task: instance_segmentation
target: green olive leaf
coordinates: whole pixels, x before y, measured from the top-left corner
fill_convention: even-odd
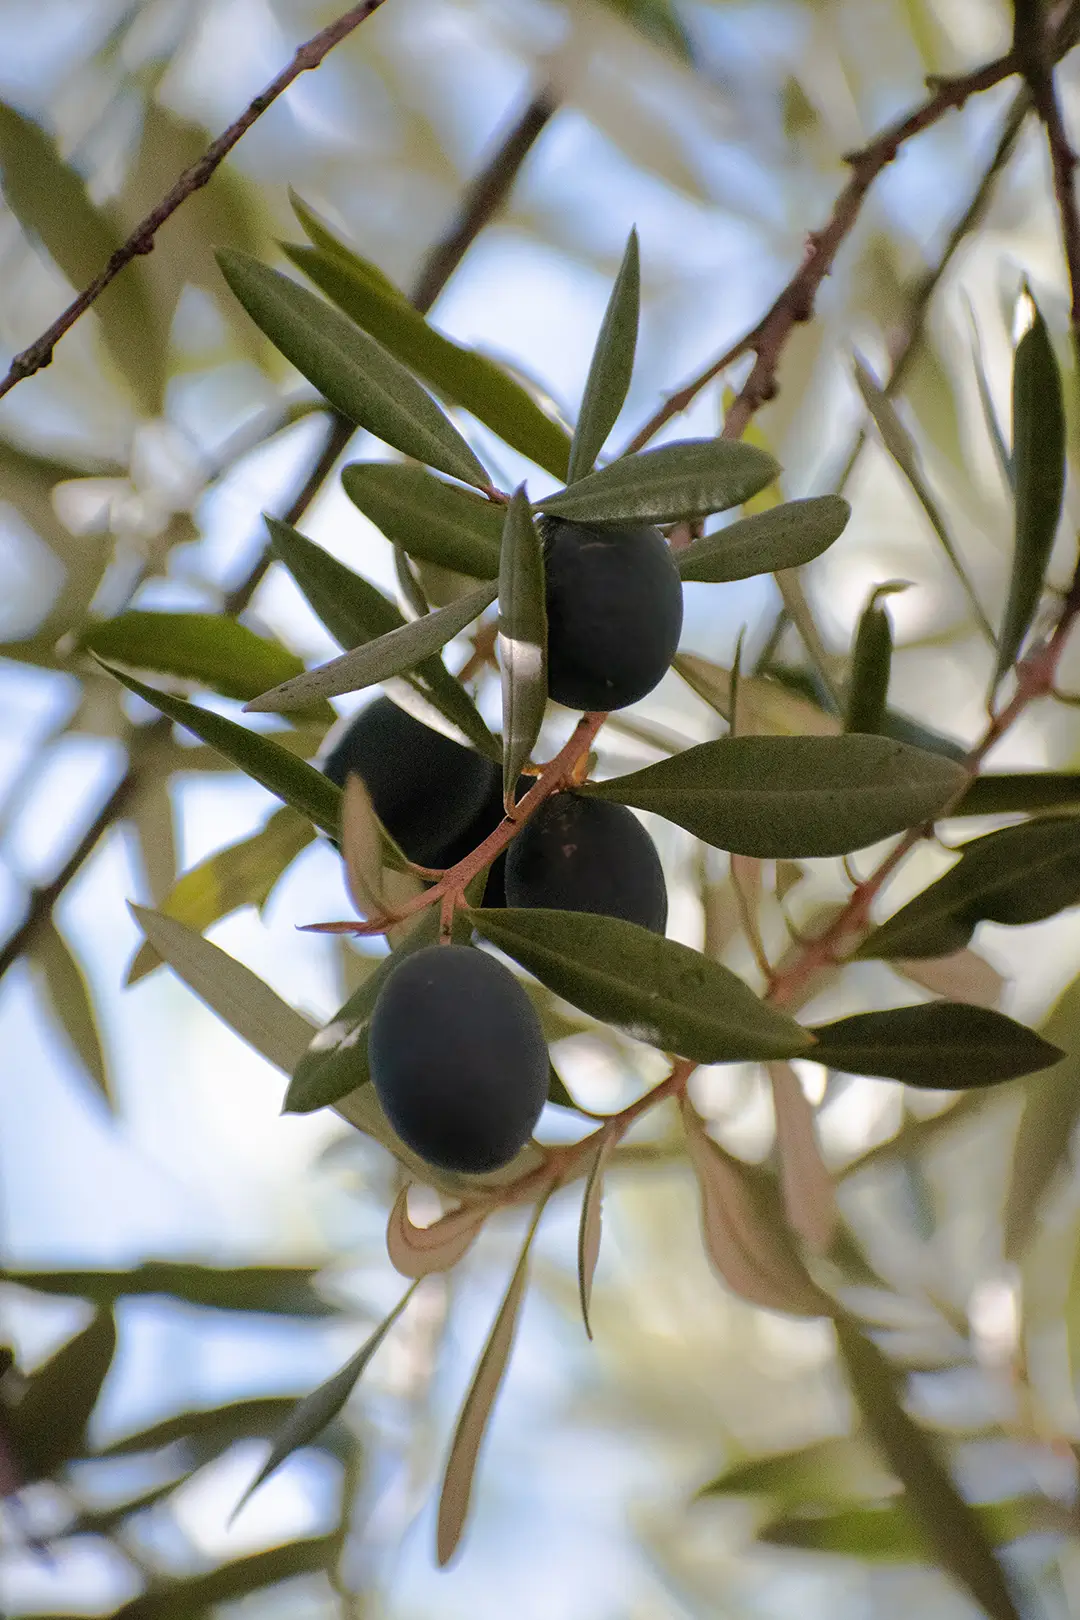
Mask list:
[[[991,643],[995,640],[992,628],[958,552],[944,518],[926,480],[915,443],[900,417],[895,406],[862,358],[856,353],[854,366],[856,383],[887,451],[904,477],[920,504],[970,605],[975,621]]]
[[[840,1357],[868,1434],[874,1439],[890,1469],[905,1487],[905,1503],[932,1556],[975,1600],[992,1620],[1020,1620],[1005,1576],[991,1549],[975,1509],[964,1499],[933,1442],[906,1412],[897,1395],[897,1372],[851,1317],[839,1310],[834,1321]]]
[[[584,787],[579,791],[660,815],[717,848],[760,858],[808,858],[845,854],[932,819],[964,785],[963,769],[940,756],[881,737],[852,734],[843,736],[795,737],[769,736],[729,738],[699,745],[628,775]]]
[[[85,1449],[86,1430],[112,1362],[116,1346],[116,1328],[111,1308],[101,1308],[87,1327],[73,1337],[30,1378],[17,1405],[5,1412],[5,1425],[22,1479],[29,1482],[49,1475]]]
[[[133,677],[99,659],[99,663],[140,698],[195,735],[268,790],[299,811],[332,837],[339,835],[340,790],[318,770],[292,754],[267,735],[254,732],[214,712],[144,685]]]
[[[249,315],[292,364],[316,387],[336,410],[399,451],[464,482],[485,489],[491,484],[488,474],[459,433],[412,375],[371,337],[329,305],[286,276],[235,250],[218,250],[217,259],[226,281]]]
[[[161,914],[177,920],[202,933],[215,922],[246,905],[263,906],[284,871],[315,836],[310,821],[287,806],[273,813],[259,832],[219,850],[180,876],[160,908]],[[148,942],[143,942],[128,971],[126,983],[132,986],[158,965],[161,959]]]
[[[351,501],[393,543],[415,558],[480,579],[497,578],[505,508],[434,476],[419,466],[405,463],[354,462],[342,469],[342,484]]]
[[[860,618],[852,655],[844,729],[849,733],[880,734],[884,728],[893,649],[892,628],[887,609],[879,604],[880,588],[872,593]]]
[[[722,583],[803,566],[818,557],[834,543],[845,527],[850,516],[850,503],[835,494],[783,503],[735,522],[697,540],[675,555],[684,583]]]
[[[1080,804],[1080,773],[1030,771],[1010,773],[991,773],[975,779],[949,814],[958,816],[975,816],[1007,814]]]
[[[1039,604],[1061,510],[1065,479],[1066,431],[1061,379],[1046,325],[1037,307],[1031,325],[1020,340],[1014,358],[1012,395],[1015,537],[1012,575],[1001,631],[995,675],[995,683],[1013,666]]]
[[[218,614],[129,610],[113,619],[96,624],[82,636],[82,645],[100,658],[144,670],[193,681],[225,696],[245,702],[273,684],[277,684],[303,672],[304,664],[298,656],[233,619]],[[324,707],[320,719],[333,721],[333,711]]]
[[[544,561],[541,539],[522,485],[508,507],[501,549],[498,636],[502,681],[504,751],[503,758],[504,795],[512,797],[520,773],[529,760],[543,722],[547,700],[547,628]]]
[[[230,1525],[254,1493],[293,1453],[310,1444],[341,1412],[360,1378],[386,1337],[405,1309],[415,1290],[415,1282],[355,1354],[329,1379],[294,1405],[284,1423],[273,1438],[270,1452],[255,1478],[244,1492],[229,1518]]]
[[[333,638],[344,648],[358,648],[408,623],[396,605],[369,583],[289,525],[266,516],[273,554],[283,563]],[[447,670],[440,657],[434,655],[403,676],[408,685],[483,754],[497,763],[501,758],[501,745],[492,735],[462,684]]]
[[[628,922],[604,916],[538,908],[472,911],[471,917],[478,932],[536,976],[544,985],[583,1011],[657,1047],[705,1063],[808,1055],[814,1039],[789,1017],[763,1002],[732,972],[695,951]]]
[[[637,229],[632,229],[609,301],[592,358],[571,447],[566,481],[570,486],[591,472],[623,406],[630,384],[636,347],[640,302],[640,274]]]
[[[559,479],[567,476],[569,437],[565,428],[528,389],[495,360],[452,341],[434,327],[376,267],[344,243],[294,194],[292,206],[314,249],[283,244],[285,253],[336,305],[445,401],[461,406],[494,431],[502,440]]]
[[[1016,926],[1042,920],[1080,902],[1080,818],[1073,816],[1047,816],[998,830],[960,846],[960,859],[951,869],[869,935],[856,954],[863,959],[897,959],[944,956],[967,945],[980,921]]]
[[[497,596],[497,586],[493,584],[481,586],[444,608],[408,623],[266,692],[244,706],[247,712],[289,712],[308,707],[313,699],[331,697],[363,689],[416,669],[482,614]]]
[[[937,1001],[855,1015],[811,1029],[819,1044],[808,1056],[842,1072],[894,1079],[925,1089],[957,1090],[999,1083],[1051,1067],[1063,1057],[1062,1051],[1030,1029],[994,1010],[969,1004]]]
[[[179,920],[129,902],[129,909],[153,949],[218,1017],[269,1062],[288,1073],[299,1062],[316,1032],[309,1021],[281,998],[252,971]]]
[[[776,461],[764,451],[742,442],[717,438],[677,442],[618,459],[567,488],[534,502],[536,509],[569,521],[605,526],[637,522],[663,523],[701,516],[739,505],[770,483],[779,473]]]

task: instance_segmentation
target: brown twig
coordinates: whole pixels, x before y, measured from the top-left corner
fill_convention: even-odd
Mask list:
[[[934,834],[933,823],[909,829],[873,872],[858,884],[843,909],[819,935],[807,941],[799,956],[783,971],[771,977],[767,999],[778,1006],[791,1001],[820,968],[837,963],[868,928],[871,904],[885,883],[911,850]],[[1009,702],[991,718],[980,740],[964,759],[967,780],[952,802],[939,813],[944,819],[979,771],[987,755],[1027,707],[1037,699],[1053,695],[1058,665],[1080,612],[1080,564],[1076,576],[1049,637],[1035,646],[1017,668],[1015,690]]]
[[[429,307],[423,300],[434,298],[506,196],[531,146],[556,108],[549,92],[544,91],[529,106],[550,106],[549,112],[526,143],[521,132],[537,125],[537,113],[524,113],[471,190],[448,239],[436,245],[419,278],[413,300],[419,308]],[[167,736],[172,724],[163,718],[135,732],[127,770],[111,792],[62,869],[50,883],[32,892],[22,919],[0,948],[0,978],[14,964],[52,912],[53,906],[87,860],[105,832],[128,812],[143,777],[146,762],[155,744]],[[321,489],[354,432],[353,424],[337,413],[331,413],[330,432],[315,464],[283,519],[292,526],[299,522]],[[243,579],[224,598],[221,611],[233,617],[246,609],[272,562],[272,552],[267,545]],[[499,195],[494,195],[494,176],[500,179]],[[154,211],[155,217],[164,208],[168,198]],[[300,72],[295,60],[288,71]],[[375,10],[373,5],[353,11]],[[487,176],[487,187],[480,183]]]
[[[103,269],[36,341],[13,359],[7,374],[0,382],[0,399],[18,384],[52,363],[54,347],[132,260],[153,250],[157,232],[190,195],[207,183],[231,149],[278,98],[302,73],[317,68],[329,53],[382,4],[384,0],[363,0],[298,48],[291,61],[242,113],[179,178],[173,187],[108,260]]]
[[[1054,79],[1054,41],[1042,20],[1042,9],[1030,0],[1017,0],[1015,11],[1014,53],[1019,60],[1036,110],[1045,128],[1051,161],[1054,188],[1070,285],[1070,319],[1074,346],[1080,359],[1080,221],[1075,188],[1076,156],[1067,133]]]
[[[544,87],[533,96],[501,140],[491,158],[467,189],[457,217],[446,235],[431,252],[417,279],[411,301],[422,314],[429,311],[480,232],[503,206],[529,153],[559,107],[552,88]]]
[[[532,788],[514,806],[513,815],[507,817],[472,852],[442,874],[434,885],[385,916],[364,922],[345,922],[307,925],[304,931],[363,935],[381,934],[438,901],[463,896],[468,884],[506,848],[523,824],[539,807],[543,801],[575,779],[575,769],[580,761],[587,757],[593,741],[607,718],[605,711],[583,714],[570,737],[557,754],[545,764]]]
[[[626,446],[625,455],[642,449],[672,418],[686,410],[701,390],[743,356],[754,355],[751,371],[725,416],[724,437],[739,437],[757,410],[775,395],[777,373],[783,350],[795,327],[811,319],[820,286],[833,267],[838,251],[855,226],[869,190],[882,171],[892,163],[905,143],[935,125],[949,112],[961,108],[971,96],[988,90],[1023,69],[1015,48],[1003,56],[965,75],[932,81],[932,91],[918,107],[886,128],[865,147],[845,158],[852,174],[835,202],[828,224],[809,236],[803,261],[761,320],[693,379],[669,396]],[[1073,30],[1063,22],[1054,33],[1052,53],[1056,59],[1074,44]]]

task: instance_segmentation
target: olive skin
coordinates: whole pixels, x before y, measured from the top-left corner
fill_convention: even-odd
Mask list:
[[[548,1095],[549,1059],[541,1022],[524,988],[506,966],[477,948],[438,944],[418,950],[392,971],[377,998],[369,1031],[368,1049],[371,1078],[380,1102],[393,1128],[410,1148],[435,1168],[460,1173],[483,1173],[507,1165],[529,1140]]]
[[[422,723],[383,695],[367,705],[350,721],[320,763],[324,774],[342,788],[353,772],[363,779],[377,816],[409,860],[421,866],[440,868],[447,864],[446,851],[459,839],[489,801],[493,786],[501,792],[500,772],[490,761]]]
[[[567,707],[587,711],[619,710],[651,692],[669,668],[678,646],[683,616],[682,586],[676,563],[659,529],[650,526],[604,529],[548,519],[543,524],[548,632],[548,690],[551,698]]]
[[[507,904],[516,907],[540,907],[599,914],[626,920],[662,935],[667,922],[667,892],[662,866],[652,839],[630,810],[621,805],[562,791],[545,801],[517,834],[507,852],[505,883]]]

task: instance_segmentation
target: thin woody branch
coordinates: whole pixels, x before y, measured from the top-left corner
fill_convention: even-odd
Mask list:
[[[1077,205],[1075,178],[1077,159],[1066,129],[1054,79],[1054,43],[1043,23],[1041,8],[1028,0],[1018,0],[1015,9],[1014,54],[1018,57],[1036,110],[1045,128],[1051,163],[1054,188],[1070,285],[1070,317],[1074,346],[1080,357],[1080,212]]]
[[[109,259],[99,274],[36,341],[15,357],[0,384],[0,399],[19,383],[50,365],[56,345],[128,264],[153,250],[157,233],[189,196],[207,184],[223,160],[247,131],[302,73],[317,68],[332,50],[383,4],[383,0],[363,0],[298,48],[291,61],[242,113],[179,178],[174,186]]]
[[[809,236],[804,260],[760,321],[688,383],[670,395],[627,445],[625,454],[640,450],[673,418],[685,411],[702,390],[743,356],[754,355],[750,373],[728,411],[723,430],[725,438],[739,437],[757,410],[775,395],[780,358],[795,327],[811,319],[820,286],[834,265],[838,251],[853,230],[872,185],[908,141],[934,126],[950,112],[961,108],[971,96],[987,91],[1023,69],[1023,60],[1014,46],[1007,54],[965,75],[931,81],[931,92],[919,106],[889,126],[863,149],[846,157],[851,173],[826,225]],[[1055,61],[1075,44],[1075,25],[1071,9],[1055,31],[1050,53]]]

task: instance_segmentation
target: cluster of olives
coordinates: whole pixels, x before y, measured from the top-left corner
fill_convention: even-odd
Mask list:
[[[470,946],[438,945],[416,951],[395,967],[376,1000],[367,1044],[371,1077],[384,1111],[402,1140],[429,1163],[448,1172],[479,1173],[506,1165],[530,1138],[546,1099],[550,1066],[540,1019],[520,981],[495,958]],[[662,534],[651,527],[604,531],[547,519],[543,527],[547,589],[549,694],[560,703],[587,711],[621,708],[652,691],[671,663],[681,630],[682,602],[678,572]],[[378,697],[350,721],[323,760],[323,770],[341,787],[353,772],[363,779],[376,814],[411,862],[437,870],[452,866],[478,846],[504,819],[502,776],[495,764],[423,724],[385,697]],[[667,922],[667,894],[661,863],[649,834],[627,808],[565,790],[544,801],[489,869],[484,906],[544,907],[614,916],[662,934]]]

